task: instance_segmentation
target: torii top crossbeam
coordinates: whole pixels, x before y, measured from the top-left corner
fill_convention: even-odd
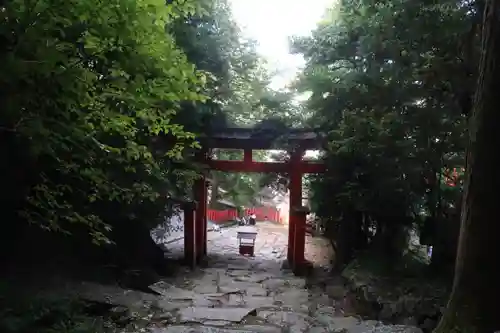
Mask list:
[[[305,129],[288,129],[284,132],[271,129],[239,128],[225,128],[212,131],[212,133],[201,138],[202,145],[208,148],[239,149],[251,149],[255,150],[278,149],[287,149],[293,146],[300,146],[303,150],[320,149],[324,146],[324,137],[320,131]]]
[[[225,128],[220,130],[214,131],[211,134],[201,138],[200,143],[207,149],[213,148],[232,149],[239,149],[244,150],[244,161],[229,161],[215,160],[207,161],[211,169],[215,170],[231,172],[289,172],[291,167],[302,174],[307,173],[319,173],[324,172],[325,168],[324,164],[303,161],[299,164],[293,165],[289,163],[279,162],[257,162],[252,160],[252,150],[267,150],[278,149],[300,151],[300,157],[305,150],[324,148],[324,136],[318,131],[313,131],[306,129],[288,129],[285,131],[277,131],[273,129],[231,128]]]

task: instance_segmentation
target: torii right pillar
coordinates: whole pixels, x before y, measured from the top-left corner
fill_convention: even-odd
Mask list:
[[[305,247],[306,213],[302,206],[302,169],[301,171],[302,158],[304,151],[303,149],[296,149],[291,153],[290,162],[290,182],[289,189],[290,193],[289,208],[289,227],[288,248],[287,257],[289,265],[296,274],[301,274],[304,270],[308,266],[304,255]]]

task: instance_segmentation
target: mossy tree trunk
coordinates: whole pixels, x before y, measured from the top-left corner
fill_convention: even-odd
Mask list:
[[[488,0],[485,6],[482,36],[482,52],[479,71],[479,76],[472,114],[467,159],[467,172],[461,220],[461,227],[453,288],[445,313],[434,333],[465,332],[490,333],[500,329],[500,319],[498,305],[500,298],[500,225],[498,218],[500,199],[500,173],[498,169],[500,165],[500,108],[498,96],[500,89],[500,0]]]

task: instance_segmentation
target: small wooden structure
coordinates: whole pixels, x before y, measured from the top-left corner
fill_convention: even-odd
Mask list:
[[[237,236],[239,248],[239,253],[242,255],[248,255],[253,257],[255,255],[254,251],[255,247],[255,241],[257,236],[257,232],[255,231],[249,230],[245,230],[243,231],[239,231],[237,232]]]

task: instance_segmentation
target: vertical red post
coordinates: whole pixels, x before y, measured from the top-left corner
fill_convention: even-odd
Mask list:
[[[244,159],[243,157],[244,164],[249,165],[251,165],[253,161],[252,150],[250,149],[245,149],[244,152]]]
[[[293,269],[296,262],[294,255],[295,255],[295,236],[297,223],[296,218],[295,209],[302,206],[302,182],[301,163],[303,151],[300,149],[296,149],[291,153],[290,160],[289,175],[290,179],[289,190],[289,227],[288,246],[287,257],[289,264]]]
[[[197,207],[195,215],[196,244],[197,254],[197,261],[199,261],[204,257],[204,253],[206,238],[206,228],[205,224],[207,209],[206,203],[207,199],[206,182],[205,177],[201,178],[196,180],[193,189],[195,200],[197,203]]]
[[[194,198],[198,205],[195,216],[197,252],[197,261],[201,260],[206,255],[207,229],[207,201],[208,197],[207,186],[207,181],[204,173],[201,178],[196,180],[193,189]],[[202,149],[196,153],[196,159],[202,164],[206,164],[208,160],[208,150],[203,146]]]
[[[293,255],[294,263],[293,268],[295,273],[299,275],[302,274],[306,265],[305,258],[305,244],[306,222],[306,218],[309,211],[306,207],[296,207],[293,213],[295,217],[295,221],[296,225],[295,228],[294,251],[294,257]]]
[[[208,228],[207,222],[208,221],[206,212],[203,216],[203,238],[204,236],[202,250],[203,256],[207,256],[207,243],[208,239],[207,234],[207,226]],[[204,181],[204,195],[205,201],[204,199],[203,204],[205,212],[209,211],[208,210],[208,191],[209,183],[205,178]]]
[[[185,260],[186,264],[193,268],[196,264],[196,231],[195,218],[196,202],[185,202],[183,206],[184,214],[184,252]]]

